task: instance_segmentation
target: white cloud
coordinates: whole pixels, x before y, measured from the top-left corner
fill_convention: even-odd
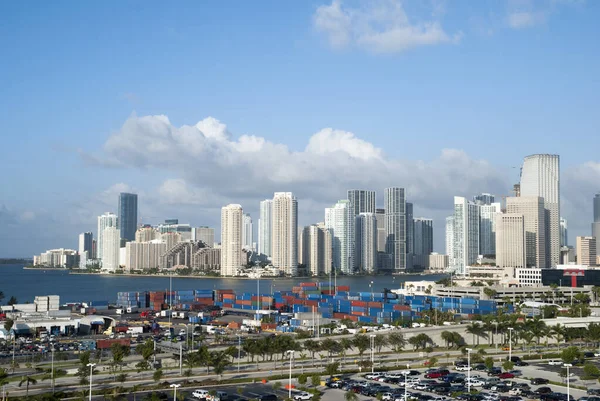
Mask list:
[[[586,1],[582,0],[541,0],[537,1],[531,0],[509,0],[507,10],[506,19],[507,25],[514,29],[523,29],[546,23],[552,15],[560,11],[560,7],[574,7],[583,5]]]
[[[408,16],[399,0],[380,0],[363,3],[362,7],[353,8],[343,4],[342,0],[333,0],[330,5],[323,5],[318,7],[313,17],[314,28],[325,35],[331,46],[340,48],[352,45],[377,53],[395,53],[404,51],[415,47],[448,43],[456,43],[460,41],[463,33],[448,34],[442,27],[440,21],[436,19],[443,13],[443,3],[434,3],[431,12],[432,20],[424,21],[412,21]]]

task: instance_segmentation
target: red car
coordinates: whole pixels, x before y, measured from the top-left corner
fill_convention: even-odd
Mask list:
[[[446,369],[440,369],[442,370],[438,370],[431,372],[427,373],[425,376],[425,378],[432,379],[443,377],[449,374],[450,372]]]
[[[511,379],[515,377],[515,375],[509,372],[504,372],[500,374],[497,377],[501,379]]]

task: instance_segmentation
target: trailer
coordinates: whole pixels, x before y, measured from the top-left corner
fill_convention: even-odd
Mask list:
[[[141,326],[136,326],[138,327],[129,327],[127,331],[127,334],[135,335],[139,334],[143,334],[144,331],[142,330],[145,329]]]

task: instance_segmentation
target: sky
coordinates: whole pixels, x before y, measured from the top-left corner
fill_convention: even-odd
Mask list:
[[[138,192],[140,221],[154,224],[167,218],[219,228],[221,206],[237,202],[258,221],[258,203],[279,191],[294,191],[299,203],[299,224],[306,225],[324,220],[324,208],[346,197],[346,190],[354,188],[377,190],[378,206],[382,208],[384,187],[403,186],[417,216],[434,218],[434,250],[444,252],[444,218],[452,213],[453,197],[489,192],[500,198],[510,196],[524,156],[538,152],[561,155],[561,215],[569,221],[569,243],[574,244],[576,235],[590,235],[593,195],[600,190],[600,112],[600,24],[600,2],[579,0],[447,0],[349,0],[176,2],[64,2],[0,2],[0,118],[2,122],[2,172],[0,176],[0,257],[30,257],[51,248],[76,248],[79,232],[96,231],[98,214],[116,212],[119,191]]]

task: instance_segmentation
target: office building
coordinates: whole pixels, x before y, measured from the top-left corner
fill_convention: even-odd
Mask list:
[[[376,194],[375,191],[363,190],[347,190],[347,199],[351,202],[354,216],[360,215],[358,214],[362,213],[375,213]]]
[[[438,270],[445,271],[449,266],[449,262],[448,255],[441,254],[435,253],[431,253],[429,256],[429,269],[432,270]]]
[[[126,242],[135,240],[135,235],[138,224],[137,220],[138,202],[138,198],[137,194],[127,193],[120,193],[118,204],[118,217],[121,241],[122,239]]]
[[[542,286],[542,269],[538,268],[515,268],[515,277],[521,287],[537,287]]]
[[[568,246],[568,223],[566,219],[561,217],[560,220],[560,247]]]
[[[244,254],[242,248],[242,232],[243,210],[240,204],[231,204],[221,208],[221,256],[220,271],[222,276],[236,276],[241,268],[244,264]]]
[[[476,262],[479,254],[479,206],[463,197],[454,196],[454,203],[453,246],[453,269],[458,274],[465,274],[466,267]]]
[[[265,255],[270,259],[272,255],[272,213],[273,199],[267,199],[260,202],[258,229],[258,250],[259,254]]]
[[[117,227],[109,226],[104,229],[102,239],[102,270],[110,272],[115,272],[119,268],[120,252],[120,231]]]
[[[519,214],[523,216],[525,235],[525,243],[526,267],[532,267],[545,268],[549,267],[546,249],[547,242],[545,238],[546,230],[545,231],[546,223],[545,218],[547,214],[544,207],[544,202],[543,198],[536,196],[521,196],[519,197],[510,197],[506,198],[506,203],[507,213]]]
[[[394,187],[384,189],[384,196],[385,219],[386,237],[386,252],[389,256],[390,260],[390,264],[389,268],[394,272],[399,272],[406,271],[407,266],[406,259],[407,254],[406,205],[405,192],[404,188]]]
[[[156,239],[160,239],[161,237],[157,230],[152,227],[148,225],[144,225],[146,226],[141,227],[136,231],[135,236],[135,242],[141,243],[144,242],[148,242]]]
[[[495,239],[496,243],[496,266],[503,268],[523,268],[527,267],[526,260],[524,215],[516,213],[496,214],[496,235]]]
[[[446,218],[445,235],[445,251],[448,256],[448,260],[449,266],[454,266],[453,258],[454,256],[454,216],[449,216]]]
[[[495,225],[496,223],[496,217],[501,211],[501,203],[492,203],[488,204],[480,204],[480,249],[479,251],[480,255],[492,256],[496,254],[495,246],[496,240],[495,241],[496,231]],[[493,200],[493,196],[486,194],[480,196],[489,195]]]
[[[560,163],[558,155],[540,154],[525,157],[521,172],[520,189],[520,197],[543,197],[544,207],[547,215],[545,223],[545,233],[544,237],[545,241],[546,262],[549,267],[555,267],[559,264],[560,246]]]
[[[196,242],[200,241],[210,247],[214,247],[215,241],[215,233],[214,228],[205,226],[201,226],[194,229],[194,238],[193,238]]]
[[[54,249],[48,250],[40,255],[34,255],[33,260],[33,266],[42,266],[52,268],[54,267],[59,268],[69,268],[78,266],[80,261],[80,256],[76,250],[60,248],[61,249]]]
[[[97,242],[97,259],[103,259],[103,248],[104,230],[109,227],[118,228],[118,216],[111,212],[107,212],[102,215],[98,217]]]
[[[577,236],[576,241],[576,246],[577,264],[584,266],[595,266],[596,264],[597,251],[596,244],[596,238],[588,236],[586,237],[581,236]]]
[[[334,269],[339,270],[345,274],[350,274],[354,273],[354,255],[355,238],[354,233],[355,225],[352,206],[349,200],[340,200],[330,208],[325,208],[325,226],[330,231],[332,243],[332,265]]]
[[[386,240],[387,234],[386,236],[385,219],[385,209],[376,209],[375,215],[377,222],[377,251],[385,254],[386,244]]]
[[[473,202],[480,205],[490,205],[494,203],[495,199],[494,195],[487,193],[482,193],[482,194],[474,196],[473,198]]]
[[[91,232],[84,232],[86,233],[82,233],[79,235],[79,239],[78,250],[80,255],[84,255],[84,252],[87,252],[87,258],[91,259],[92,258],[93,250],[93,233]]]
[[[242,238],[243,248],[247,250],[253,250],[253,243],[254,239],[253,234],[253,223],[252,218],[249,214],[245,213],[243,217],[243,234]]]
[[[158,225],[157,229],[160,234],[171,233],[178,233],[181,237],[180,241],[187,242],[192,240],[192,227],[188,224],[180,224],[178,219],[166,219],[165,222]]]
[[[307,266],[308,270],[312,276],[329,275],[331,271],[332,259],[332,248],[331,235],[329,231],[323,223],[319,223],[304,227],[301,232],[300,239],[301,247],[299,247],[299,254],[303,263]]]
[[[600,193],[596,193],[593,199],[593,213],[592,232],[592,236],[596,238],[596,250],[600,249]]]
[[[414,218],[414,255],[430,255],[433,251],[433,220],[428,218],[419,218]]]
[[[290,192],[276,192],[273,199],[272,212],[272,265],[288,276],[297,276],[298,258],[298,203],[296,197]]]
[[[374,213],[361,213],[355,217],[355,254],[357,259],[358,271],[370,274],[376,273],[378,260],[377,245],[377,221]]]
[[[412,269],[413,265],[413,258],[415,254],[414,239],[414,221],[413,204],[407,201],[405,205],[406,223],[406,232],[405,236],[406,240],[406,251],[407,255],[406,260],[406,269]]]
[[[125,268],[128,272],[137,270],[154,269],[159,267],[160,259],[161,256],[166,253],[167,247],[165,243],[159,240],[151,240],[146,242],[127,242],[125,247],[126,249]]]

